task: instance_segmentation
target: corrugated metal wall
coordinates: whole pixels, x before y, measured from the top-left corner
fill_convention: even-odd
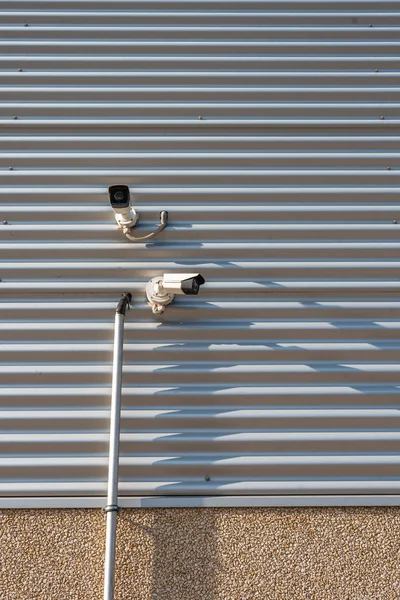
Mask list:
[[[400,488],[399,371],[400,285],[399,121],[400,2],[396,1],[129,1],[0,0],[0,152],[1,252],[0,491],[3,496],[102,496],[106,490],[109,405],[114,309],[120,293],[129,289],[136,294],[126,327],[121,473],[121,495],[174,495],[397,494]],[[155,243],[132,245],[117,231],[106,188],[115,183],[129,184],[145,230],[154,227],[161,209],[169,210],[170,225]],[[164,271],[200,271],[208,281],[197,298],[181,297],[162,319],[154,317],[144,301],[145,282]]]

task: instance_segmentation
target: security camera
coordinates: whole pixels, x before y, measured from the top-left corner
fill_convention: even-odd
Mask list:
[[[182,274],[166,274],[154,278],[150,280],[146,287],[146,293],[148,301],[152,308],[154,314],[159,314],[163,313],[166,307],[172,303],[176,294],[195,295],[199,293],[200,288],[205,282],[204,277],[198,273],[186,273]]]
[[[118,227],[130,241],[139,242],[149,240],[155,237],[167,226],[168,220],[168,211],[160,211],[160,223],[156,230],[141,236],[137,236],[133,235],[132,231],[139,221],[139,215],[131,205],[129,186],[121,185],[114,185],[109,187],[110,204],[114,212]]]
[[[163,290],[167,292],[171,292],[176,294],[195,295],[199,293],[200,286],[205,283],[205,280],[201,274],[193,274],[164,274],[161,283]]]
[[[115,216],[119,229],[130,228],[134,227],[137,224],[139,217],[135,210],[132,208],[131,204],[129,187],[125,185],[114,185],[109,187],[110,204],[115,214]]]

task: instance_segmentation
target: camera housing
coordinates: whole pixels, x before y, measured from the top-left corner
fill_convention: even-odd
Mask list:
[[[171,292],[175,294],[196,295],[199,293],[200,286],[205,283],[205,280],[201,274],[195,273],[190,273],[186,274],[164,274],[161,283],[162,288],[167,292]]]
[[[198,295],[201,286],[205,283],[204,277],[198,273],[186,273],[172,274],[168,273],[161,276],[155,277],[149,281],[146,287],[146,291],[147,299],[152,308],[154,314],[160,314],[164,312],[166,307],[172,303],[176,294],[189,295]]]
[[[130,191],[128,186],[119,184],[111,186],[108,189],[111,206],[115,214],[115,218],[117,222],[118,228],[123,230],[131,228],[135,226],[139,220],[139,216],[131,206]]]

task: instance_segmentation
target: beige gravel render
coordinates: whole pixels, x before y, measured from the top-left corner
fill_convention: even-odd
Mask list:
[[[202,509],[124,509],[119,515],[117,549],[116,600],[396,600],[400,599],[400,508],[289,508],[241,509],[206,508]],[[4,510],[0,511],[1,573],[0,600],[101,600],[102,595],[105,530],[105,518],[99,510]]]

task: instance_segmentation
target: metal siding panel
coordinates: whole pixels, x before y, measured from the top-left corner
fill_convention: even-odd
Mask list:
[[[120,1],[0,0],[0,271],[2,344],[0,348],[0,506],[65,506],[75,496],[74,506],[96,506],[106,491],[109,407],[114,309],[119,293],[129,289],[136,295],[126,325],[120,487],[126,505],[232,505],[400,503],[399,357],[400,353],[399,249],[400,83],[400,1],[350,1]],[[118,232],[108,202],[107,186],[121,182],[129,184],[145,231],[163,208],[170,212],[170,224],[155,243],[132,245]],[[161,319],[153,317],[143,298],[145,283],[157,273],[201,271],[208,281],[198,298],[179,298]],[[133,499],[148,495],[185,498]]]

